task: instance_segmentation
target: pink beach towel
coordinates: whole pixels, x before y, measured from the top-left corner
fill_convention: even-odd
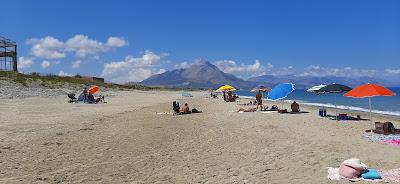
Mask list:
[[[400,140],[398,139],[394,139],[396,140],[384,140],[383,142],[387,144],[393,145],[400,146]]]

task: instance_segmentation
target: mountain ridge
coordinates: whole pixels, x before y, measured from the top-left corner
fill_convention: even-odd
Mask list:
[[[391,87],[396,87],[395,83],[382,79],[371,77],[355,77],[325,76],[315,76],[293,75],[263,75],[255,77],[252,77],[246,80],[237,77],[232,74],[226,73],[220,70],[218,67],[207,61],[202,60],[198,61],[186,68],[177,69],[154,75],[139,83],[150,86],[171,87],[200,88],[217,88],[222,85],[232,85],[237,88],[242,89],[250,89],[260,85],[272,87],[280,83],[290,82],[295,84],[296,89],[307,89],[313,86],[323,84],[330,84],[335,83],[347,85],[353,87],[367,83],[375,83]]]
[[[234,85],[239,88],[250,88],[253,86],[246,81],[237,77],[232,74],[222,72],[219,68],[207,61],[198,61],[186,68],[171,70],[173,71],[168,71],[161,74],[157,74],[150,77],[142,81],[141,84],[152,86],[175,87],[180,87],[203,88],[216,88],[222,85],[229,84]]]

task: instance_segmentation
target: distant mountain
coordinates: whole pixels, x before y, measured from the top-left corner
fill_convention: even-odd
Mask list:
[[[285,75],[265,75],[247,79],[250,82],[261,84],[268,86],[274,86],[280,83],[289,82],[294,83],[296,89],[306,89],[313,86],[323,84],[330,84],[334,83],[347,85],[353,87],[361,85],[369,82],[374,83],[381,84],[387,86],[395,86],[395,84],[386,80],[382,79],[378,79],[373,77],[345,77],[325,76],[321,77],[311,76],[307,76]]]
[[[222,72],[219,68],[207,61],[199,61],[186,68],[173,70],[160,74],[154,75],[142,81],[141,84],[152,86],[177,87],[200,88],[216,88],[222,85],[232,85],[238,88],[249,89],[255,86],[253,82],[248,82],[235,76],[234,75]]]
[[[389,81],[384,79],[373,77],[347,77],[325,76],[320,77],[314,76],[290,75],[264,75],[250,78],[246,80],[241,79],[231,74],[225,73],[219,69],[219,68],[207,61],[199,61],[186,68],[173,70],[160,74],[154,75],[142,81],[141,84],[149,86],[177,87],[194,88],[216,88],[222,85],[232,85],[237,88],[244,89],[251,89],[258,85],[262,85],[272,87],[280,83],[290,82],[295,84],[295,89],[307,89],[313,86],[323,84],[330,84],[334,83],[347,85],[353,87],[367,83],[375,83],[390,87],[394,87],[398,86],[398,82]]]

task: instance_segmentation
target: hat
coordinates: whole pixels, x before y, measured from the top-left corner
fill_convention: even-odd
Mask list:
[[[367,168],[367,165],[366,165],[359,160],[361,159],[355,158],[351,158],[349,159],[344,161],[342,164],[349,166],[356,169],[363,170]]]

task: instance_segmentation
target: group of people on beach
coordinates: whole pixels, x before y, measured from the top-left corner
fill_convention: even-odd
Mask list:
[[[237,102],[235,101],[239,98],[238,95],[234,94],[232,94],[234,93],[230,90],[226,91],[221,92],[223,93],[223,98],[225,102]]]
[[[94,94],[91,93],[88,88],[85,87],[83,91],[78,99],[79,102],[80,97],[84,103],[103,103],[104,101],[104,96],[100,95],[98,95],[100,96],[96,98],[95,99]]]
[[[69,93],[67,96],[71,99],[67,102],[72,103],[78,103],[78,102],[90,104],[106,103],[105,101],[105,97],[97,92],[97,97],[93,96],[96,95],[90,91],[86,86],[83,91],[78,97],[78,98],[75,97],[75,93]]]
[[[254,102],[250,101],[249,103],[242,105],[256,105],[256,107],[254,107],[247,109],[241,108],[236,112],[254,112],[258,110],[265,111],[279,111],[281,110],[277,107],[279,106],[273,105],[269,110],[268,108],[270,107],[266,106],[263,106],[263,96],[261,91],[257,91],[259,92],[255,95],[255,100]],[[292,101],[294,102],[291,105],[291,111],[294,112],[300,112],[300,106],[296,101]],[[287,110],[285,109],[281,109],[282,112],[287,112]]]
[[[173,110],[175,115],[189,114],[194,113],[198,113],[202,112],[200,111],[195,108],[194,107],[191,111],[187,102],[186,104],[185,102],[184,106],[180,107],[179,102],[177,101],[173,101]]]

